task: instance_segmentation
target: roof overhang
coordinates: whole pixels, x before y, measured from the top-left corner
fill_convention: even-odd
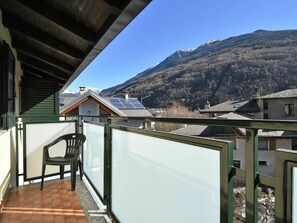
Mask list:
[[[48,79],[56,82],[61,90],[65,90],[75,79],[130,22],[149,4],[151,0],[87,0],[83,1],[79,0],[64,1],[58,0],[11,0],[7,1],[0,1],[0,7],[2,14],[3,25],[9,29],[12,40],[12,47],[16,49],[17,53],[17,59],[21,62],[21,66],[24,76],[34,78]]]

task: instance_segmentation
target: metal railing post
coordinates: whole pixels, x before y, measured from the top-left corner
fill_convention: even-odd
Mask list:
[[[104,177],[104,200],[106,201],[107,211],[108,215],[111,215],[111,186],[112,188],[111,175],[111,164],[112,166],[111,159],[111,154],[112,156],[111,147],[111,129],[110,124],[111,126],[112,121],[111,119],[107,119],[107,123],[105,126],[105,137],[104,156],[104,170],[105,168]]]
[[[246,221],[244,222],[251,223],[257,223],[258,221],[258,184],[259,182],[258,177],[259,179],[258,172],[258,135],[257,130],[251,129],[246,129],[246,152],[245,150],[246,158],[245,168],[246,170]]]

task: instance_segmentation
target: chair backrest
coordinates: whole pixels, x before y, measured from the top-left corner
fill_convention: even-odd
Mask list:
[[[65,156],[72,156],[78,154],[78,152],[77,152],[80,146],[85,142],[86,138],[87,137],[83,134],[75,133],[71,134],[68,134],[61,136],[62,139],[66,141],[66,149]]]

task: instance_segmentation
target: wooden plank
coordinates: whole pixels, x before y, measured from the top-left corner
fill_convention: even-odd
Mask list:
[[[65,78],[69,77],[70,74],[71,76],[71,72],[63,70],[64,69],[59,69],[40,60],[22,53],[20,52],[19,51],[17,56],[18,60],[25,64],[28,64],[34,67],[38,66],[39,68],[39,70],[41,70],[52,73],[58,75],[65,76]]]
[[[50,76],[46,74],[45,73],[43,77],[40,72],[39,74],[38,74],[33,71],[28,71],[24,70],[23,73],[24,77],[26,78],[31,77],[29,78],[34,78],[36,80],[42,79],[43,80],[50,80],[48,81],[59,83],[57,84],[61,86],[65,84],[65,81],[63,81],[54,77]]]
[[[27,45],[21,43],[20,41],[13,39],[12,41],[12,45],[17,51],[30,56],[38,59],[42,61],[51,65],[69,72],[74,72],[74,67],[68,64],[63,61],[56,59],[56,58],[42,52]]]
[[[67,81],[67,78],[63,77],[60,76],[49,72],[44,72],[46,71],[39,68],[37,67],[39,66],[34,66],[27,64],[22,64],[21,67],[23,70],[31,73],[39,75],[44,77],[45,76],[51,76],[56,78],[60,80]]]
[[[38,14],[49,22],[53,23],[57,26],[66,30],[72,33],[86,41],[87,41],[93,44],[96,42],[96,35],[89,30],[84,27],[76,22],[65,16],[65,14],[61,14],[61,13],[56,11],[39,1],[33,0],[16,0],[24,5],[22,7],[26,7]]]
[[[122,10],[127,6],[130,1],[131,0],[104,0],[104,2],[105,2],[111,7],[112,7]]]
[[[31,40],[36,41],[37,41],[47,47],[49,47],[56,51],[60,52],[61,53],[66,56],[82,60],[84,57],[84,52],[71,46],[70,43],[67,43],[63,42],[55,37],[51,36],[50,33],[45,33],[30,25],[24,22],[19,18],[9,13],[4,12],[3,15],[3,23],[5,27],[13,30],[25,36],[30,37]],[[61,35],[63,35],[62,32]]]

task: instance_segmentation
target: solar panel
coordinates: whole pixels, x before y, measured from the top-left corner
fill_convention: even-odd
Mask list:
[[[136,108],[146,108],[136,99],[129,99],[130,103]]]
[[[121,103],[119,99],[110,99],[111,104],[118,108],[125,108],[125,106]]]
[[[113,98],[111,99],[110,100],[111,104],[118,108],[124,108],[131,109],[135,108],[140,109],[145,108],[138,100],[134,98],[126,100],[121,98]]]

